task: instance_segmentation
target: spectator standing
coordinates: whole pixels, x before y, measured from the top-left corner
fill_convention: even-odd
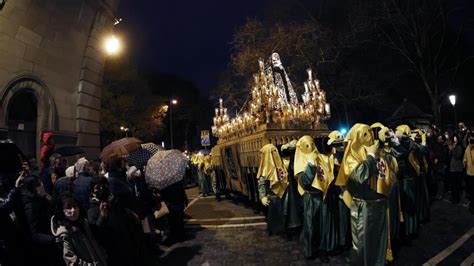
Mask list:
[[[43,186],[38,177],[34,176],[29,176],[24,179],[23,185],[21,188],[21,207],[16,213],[20,225],[25,232],[27,240],[27,244],[26,248],[28,253],[32,255],[28,257],[30,265],[46,265],[50,266],[55,265],[61,265],[61,257],[56,248],[55,241],[50,229],[51,207],[51,197],[45,191]]]
[[[451,138],[450,151],[451,160],[450,161],[450,171],[449,182],[452,195],[452,203],[456,204],[460,203],[460,195],[461,191],[464,168],[463,161],[463,155],[464,151],[460,139],[458,135],[454,134]]]
[[[42,137],[42,142],[43,146],[41,148],[40,152],[41,168],[41,172],[45,169],[49,167],[50,167],[50,163],[49,159],[52,154],[53,154],[55,145],[55,140],[53,132],[48,131],[44,131]]]
[[[437,199],[442,199],[444,195],[445,191],[445,177],[448,158],[449,151],[444,134],[438,134],[436,141],[431,144],[430,148],[430,152],[432,168],[432,174],[434,181],[436,184],[435,190]]]
[[[51,219],[51,228],[53,235],[60,239],[63,247],[63,258],[66,264],[69,265],[106,266],[107,264],[105,252],[98,244],[90,228],[86,218],[86,214],[82,211],[78,201],[70,194],[63,194],[58,198],[55,210],[55,214]]]

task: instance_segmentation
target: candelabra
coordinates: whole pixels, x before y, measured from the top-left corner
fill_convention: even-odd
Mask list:
[[[314,78],[311,69],[307,69],[308,79],[303,83],[304,87],[304,92],[301,96],[303,102],[298,102],[298,98],[292,88],[291,83],[281,63],[277,54],[273,54],[269,61],[271,63],[265,64],[263,60],[259,60],[259,72],[254,74],[254,84],[251,90],[245,106],[241,112],[230,120],[227,114],[227,109],[223,107],[223,100],[219,98],[219,108],[215,108],[214,122],[212,128],[213,135],[223,140],[231,139],[251,134],[257,130],[261,124],[268,127],[284,129],[314,129],[324,120],[330,118],[330,106],[326,101],[326,94],[320,87],[319,80]]]

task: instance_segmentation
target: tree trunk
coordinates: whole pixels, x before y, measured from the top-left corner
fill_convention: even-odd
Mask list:
[[[431,99],[432,106],[433,120],[434,124],[439,125],[440,125],[440,111],[439,100],[437,99]]]

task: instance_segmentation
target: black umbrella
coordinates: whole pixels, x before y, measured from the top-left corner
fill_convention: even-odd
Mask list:
[[[19,148],[14,143],[10,142],[0,142],[0,173],[17,173],[23,170],[22,165],[23,162],[27,161],[26,157],[23,154]]]
[[[159,151],[162,151],[163,149],[162,147],[150,142],[151,143],[147,143],[141,144],[141,149],[139,149],[130,153],[127,160],[130,166],[144,167],[152,156]]]
[[[86,153],[81,148],[74,146],[63,146],[65,147],[61,147],[55,150],[54,153],[60,154],[62,156],[71,156]]]

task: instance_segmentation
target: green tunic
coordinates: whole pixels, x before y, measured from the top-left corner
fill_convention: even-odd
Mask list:
[[[282,198],[280,198],[270,189],[269,182],[265,177],[260,177],[258,181],[259,198],[261,199],[266,196],[270,198],[270,203],[267,209],[266,219],[269,233],[276,234],[288,233],[288,230],[294,228],[301,226],[301,221],[299,209],[299,198],[296,197],[296,184],[290,180],[289,185]]]
[[[316,174],[316,167],[313,165],[308,165],[305,170],[300,176],[302,184],[305,190],[303,197],[303,204],[304,208],[303,217],[303,228],[301,236],[301,240],[303,244],[304,256],[309,257],[313,256],[318,249],[324,251],[333,251],[338,245],[337,231],[338,223],[337,225],[338,208],[337,201],[327,198],[335,195],[330,196],[329,192],[324,201],[323,199],[323,192],[311,186]]]
[[[386,260],[388,240],[387,211],[387,199],[381,194],[372,189],[367,182],[369,178],[376,178],[377,174],[376,161],[372,156],[368,156],[368,158],[355,169],[353,171],[347,182],[347,188],[353,197],[351,209],[351,225],[353,245],[353,251],[351,261],[351,265],[366,265],[370,266],[377,265],[384,265]]]
[[[416,173],[413,167],[409,161],[409,154],[412,152],[414,143],[409,138],[401,139],[401,143],[399,146],[393,147],[392,152],[397,160],[399,168],[399,172],[397,174],[397,178],[399,182],[400,199],[401,203],[401,208],[404,220],[402,227],[404,236],[410,236],[418,233],[418,217],[416,205]]]
[[[203,172],[204,171],[198,171],[198,175],[199,189],[201,193],[208,194],[211,192],[212,192],[212,184],[211,177]]]
[[[331,188],[333,196],[337,197],[338,213],[338,218],[336,222],[338,226],[337,231],[338,242],[338,246],[343,247],[349,247],[352,243],[351,233],[350,214],[350,210],[347,206],[342,199],[342,189],[338,186],[332,186]],[[335,166],[335,176],[337,176],[339,168],[338,166]],[[339,160],[342,161],[342,159]]]
[[[400,230],[400,200],[399,185],[398,181],[393,184],[388,198],[389,216],[389,220],[390,238],[392,242],[399,240]],[[389,153],[384,153],[384,158],[387,163],[389,168],[393,169],[395,166],[392,165],[394,156]]]

